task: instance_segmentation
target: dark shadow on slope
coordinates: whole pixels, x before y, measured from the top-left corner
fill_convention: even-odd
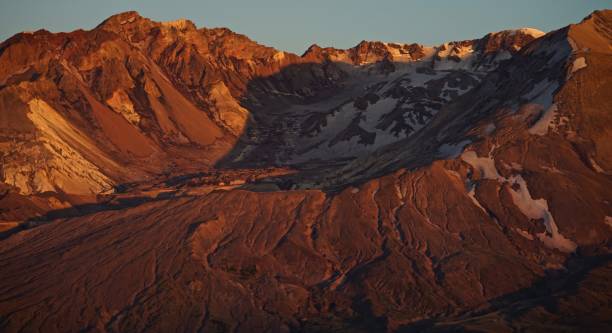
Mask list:
[[[242,132],[233,148],[214,165],[218,170],[227,170],[245,168],[261,168],[287,166],[293,168],[296,172],[290,175],[270,177],[261,182],[276,184],[280,190],[290,190],[297,184],[319,178],[323,174],[331,174],[356,159],[356,157],[331,156],[298,163],[285,162],[287,158],[297,151],[302,151],[309,147],[294,147],[285,144],[291,136],[305,137],[327,125],[327,116],[333,113],[335,109],[348,103],[354,103],[356,108],[366,111],[361,104],[370,102],[372,94],[355,88],[348,72],[352,66],[345,63],[328,62],[320,63],[314,62],[290,65],[270,76],[258,78],[248,82],[245,93],[241,97],[240,104],[250,112],[249,116]],[[382,61],[372,65],[366,70],[384,77],[405,64]],[[371,144],[374,133],[351,131],[347,127],[339,137],[329,142],[334,143],[357,136],[366,144]],[[431,163],[436,157],[432,152],[438,149],[436,143],[430,147],[425,147],[430,153],[424,154],[419,166]],[[296,106],[305,111],[304,114],[287,111]],[[397,165],[382,172],[389,173],[406,165]],[[309,109],[309,105],[318,103],[319,110]],[[364,150],[362,157],[372,154]],[[321,108],[320,103],[324,103],[325,107]],[[250,190],[258,191],[254,186]],[[319,144],[327,145],[328,141]],[[382,78],[382,83],[388,83]]]
[[[499,321],[487,328],[487,320],[485,316],[493,314],[502,320],[507,329],[516,330],[520,328],[537,331],[538,327],[532,326],[535,324],[543,327],[554,322],[557,327],[570,331],[593,328],[607,325],[612,328],[612,320],[606,324],[588,320],[590,313],[571,313],[563,312],[559,307],[561,301],[572,302],[572,297],[577,295],[582,291],[578,288],[589,276],[594,271],[612,264],[612,254],[607,254],[584,256],[579,255],[566,259],[564,266],[568,269],[549,270],[546,275],[529,287],[489,300],[485,309],[466,313],[457,317],[432,319],[426,319],[400,328],[397,332],[471,332],[469,326],[492,331],[499,329]],[[535,318],[523,318],[529,311],[541,309],[548,313],[548,318],[540,313],[536,323],[533,322]],[[609,281],[596,281],[596,283],[609,284]]]
[[[359,69],[382,75],[369,86],[352,85],[351,76],[342,71],[351,65],[340,63],[312,63],[291,65],[270,76],[255,79],[248,83],[241,101],[242,106],[250,111],[250,116],[240,137],[233,149],[216,164],[216,168],[226,168],[276,166],[292,153],[304,151],[312,147],[299,147],[284,144],[291,135],[305,137],[328,125],[328,116],[347,103],[353,103],[355,108],[368,113],[368,104],[373,105],[382,97],[390,97],[402,102],[393,109],[386,112],[383,118],[393,114],[392,119],[377,119],[376,129],[409,131],[409,136],[381,146],[371,152],[365,149],[355,157],[343,159],[339,156],[326,156],[322,159],[292,164],[299,172],[279,181],[288,184],[312,180],[312,175],[331,174],[356,159],[372,156],[386,156],[409,151],[410,158],[403,157],[384,165],[373,168],[369,165],[358,166],[357,174],[350,175],[352,179],[362,181],[387,174],[401,168],[419,168],[446,157],[440,155],[441,144],[456,145],[466,140],[474,141],[475,137],[471,136],[468,131],[493,112],[505,107],[504,101],[515,101],[527,88],[524,82],[528,74],[543,66],[547,59],[534,59],[519,55],[501,62],[498,69],[490,72],[480,73],[480,81],[474,79],[474,75],[460,69],[436,71],[444,75],[426,80],[427,84],[404,87],[403,81],[410,82],[411,77],[394,77],[388,76],[406,64],[381,62]],[[333,144],[357,137],[363,145],[372,144],[374,133],[368,132],[359,126],[359,119],[354,119],[333,138],[327,137],[328,141],[313,142],[313,146]],[[423,111],[400,106],[411,103],[428,104],[428,108],[440,111],[429,115],[423,123]],[[402,120],[404,116],[420,117],[419,125],[416,129],[405,123],[397,128],[397,122]],[[445,86],[467,91],[462,95],[441,97]],[[422,75],[431,75],[430,63],[424,63],[415,71]],[[384,84],[393,84],[392,88],[379,95],[373,96]],[[309,105],[323,101],[324,107],[318,104],[318,110],[309,109]],[[299,112],[286,112],[294,105],[300,106]],[[342,181],[330,187],[340,188],[345,185]],[[239,162],[246,151],[248,157]],[[257,147],[249,152],[248,146]],[[326,72],[339,73],[343,74],[330,75]],[[545,71],[544,76],[551,74]]]
[[[580,328],[590,331],[608,331],[601,327],[612,327],[612,321],[602,322],[587,310],[601,305],[596,294],[592,304],[583,304],[579,307],[583,312],[570,313],[562,306],[580,299],[579,296],[586,296],[586,300],[599,290],[609,288],[610,282],[605,274],[601,274],[602,270],[610,271],[612,267],[612,255],[595,246],[582,249],[566,259],[561,269],[551,269],[528,287],[491,299],[475,310],[450,316],[443,314],[433,316],[398,328],[392,332],[498,332],[503,324],[503,331],[540,331],[544,328],[556,327],[565,331],[585,331]],[[379,317],[375,315],[368,300],[358,294],[353,296],[352,314],[348,319],[345,312],[335,312],[332,306],[318,317],[311,317],[302,321],[291,331],[300,332],[390,332],[387,319],[384,315]],[[487,316],[492,314],[496,316],[490,323]],[[611,314],[612,309],[603,309]],[[535,317],[531,312],[535,310]]]
[[[551,65],[551,55],[538,53],[532,50],[546,47],[565,39],[564,33],[554,33],[535,40],[509,59],[501,61],[496,68],[481,73],[480,80],[462,96],[453,96],[441,105],[438,113],[432,116],[426,124],[406,138],[362,154],[363,159],[358,158],[349,171],[351,182],[360,182],[387,174],[401,168],[413,169],[429,165],[434,161],[446,158],[440,151],[441,145],[457,146],[466,141],[473,143],[479,139],[478,135],[469,131],[488,117],[502,113],[516,103],[520,104],[525,94],[535,89],[536,83],[545,80],[562,80],[565,76],[565,58],[559,58]],[[368,91],[343,95],[349,91],[350,77],[345,71],[347,64],[332,62],[323,63],[311,62],[286,66],[274,74],[249,81],[240,103],[251,112],[243,131],[233,149],[216,163],[218,169],[229,169],[247,166],[256,167],[278,166],[277,155],[282,159],[292,153],[291,149],[303,151],[311,147],[295,147],[283,145],[288,133],[306,135],[320,127],[326,125],[326,116],[335,108],[347,102],[354,102],[356,108],[362,109],[364,103],[369,103]],[[330,155],[322,160],[290,165],[299,172],[291,175],[269,180],[274,183],[283,184],[284,189],[291,189],[294,184],[315,182],[321,180],[321,174],[333,174],[332,179],[340,179],[344,176],[334,173],[354,160],[342,160]],[[302,105],[301,110],[307,110],[312,103],[324,100],[334,95],[335,105],[330,102],[328,110],[315,113],[293,115],[294,119],[288,119],[287,110],[293,105]],[[424,89],[423,94],[430,94],[432,89],[438,91],[461,75],[462,69],[438,70],[452,75],[446,82],[446,76],[427,81],[438,81],[435,86]],[[370,70],[384,75],[400,68],[402,64],[382,61],[370,66]],[[364,142],[372,141],[368,133],[359,133],[359,127],[354,132],[340,135],[339,141],[359,135]],[[326,190],[342,189],[347,183],[341,179],[337,184],[327,182]],[[257,146],[245,160],[238,161],[246,146]],[[431,69],[431,64],[424,63],[423,70]],[[371,165],[374,159],[383,161],[375,166]],[[395,95],[402,96],[403,91],[396,91]],[[396,158],[399,153],[405,154]]]
[[[59,219],[65,219],[79,217],[105,211],[110,211],[121,210],[136,207],[151,202],[166,200],[173,198],[180,198],[186,196],[175,196],[175,192],[162,192],[155,196],[142,196],[120,197],[111,197],[95,202],[71,206],[71,207],[53,210],[49,211],[42,215],[29,218],[15,227],[0,233],[0,240],[6,239],[13,235],[22,231],[34,228],[46,224],[51,223]]]
[[[249,111],[248,119],[241,134],[232,150],[219,160],[215,166],[220,169],[228,169],[246,167],[274,167],[278,165],[274,155],[279,152],[273,150],[282,146],[284,137],[287,130],[295,130],[302,131],[301,124],[294,124],[297,128],[286,128],[287,124],[291,125],[292,121],[288,117],[288,109],[296,105],[305,106],[334,96],[343,91],[344,85],[347,81],[348,75],[342,68],[347,64],[327,62],[321,63],[311,62],[289,65],[268,76],[255,78],[247,83],[245,91],[240,98],[240,104]],[[242,161],[238,161],[240,154],[247,145],[256,145],[267,149],[259,149]]]

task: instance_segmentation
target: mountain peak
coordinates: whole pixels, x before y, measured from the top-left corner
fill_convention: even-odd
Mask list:
[[[582,22],[593,20],[601,20],[607,22],[609,22],[612,18],[612,9],[605,9],[601,10],[596,10],[582,20]]]
[[[538,38],[544,35],[546,33],[538,29],[529,27],[524,27],[522,28],[521,28],[513,30],[515,33],[518,33],[533,36],[534,38]]]
[[[485,53],[490,53],[503,50],[511,52],[516,52],[533,40],[546,34],[538,29],[525,27],[524,28],[505,30],[489,33],[479,40],[478,43]]]
[[[128,23],[132,23],[136,21],[146,19],[140,15],[137,11],[127,11],[125,12],[119,13],[111,16],[102,22],[98,27],[110,27],[124,25]]]
[[[322,52],[323,48],[317,44],[315,43],[311,45],[310,45],[302,55],[302,57],[305,57],[309,55],[318,55]]]
[[[609,53],[612,49],[610,42],[612,35],[612,10],[599,10],[593,12],[579,23],[570,25],[568,31],[568,36],[571,40],[573,50],[588,49],[594,51],[605,53]]]

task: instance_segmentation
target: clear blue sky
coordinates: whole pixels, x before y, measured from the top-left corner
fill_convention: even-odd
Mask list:
[[[4,40],[18,32],[44,28],[53,32],[74,30],[78,28],[90,29],[112,14],[129,10],[136,10],[142,15],[158,21],[172,20],[183,17],[191,19],[200,27],[216,27],[223,26],[244,34],[261,43],[300,54],[312,43],[343,48],[351,47],[362,40],[375,40],[419,43],[433,45],[446,41],[476,38],[488,32],[521,27],[533,27],[547,32],[580,20],[594,10],[612,7],[612,1],[594,0],[370,0],[241,0],[130,0],[0,0],[0,40]]]

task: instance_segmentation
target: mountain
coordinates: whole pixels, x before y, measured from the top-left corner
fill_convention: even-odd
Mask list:
[[[191,21],[154,22],[132,11],[112,16],[90,31],[20,33],[0,44],[0,327],[2,331],[62,331],[347,332],[609,330],[612,266],[612,177],[611,102],[607,93],[612,90],[612,11],[596,11],[581,22],[547,33],[528,28],[490,33],[479,39],[449,42],[438,46],[364,41],[349,50],[313,45],[300,56],[261,45],[226,28],[199,28]]]
[[[436,48],[420,46],[363,42],[349,50],[320,49],[313,46],[301,57],[260,45],[226,29],[199,29],[188,20],[160,23],[146,19],[132,11],[109,18],[93,30],[56,34],[40,31],[16,35],[1,45],[2,110],[13,110],[2,127],[3,135],[10,143],[4,148],[2,180],[25,194],[60,192],[83,195],[100,193],[118,184],[139,180],[166,172],[180,172],[208,169],[225,156],[239,155],[248,161],[248,155],[237,149],[237,143],[254,143],[272,155],[265,164],[286,164],[294,160],[311,160],[308,155],[287,154],[291,143],[311,146],[325,140],[330,152],[355,157],[359,152],[344,153],[344,149],[358,131],[364,145],[357,145],[356,150],[370,151],[408,134],[430,117],[443,103],[477,83],[479,78],[499,61],[535,37],[533,33],[521,30],[487,35],[481,40],[450,43]],[[387,94],[398,95],[385,104],[384,118],[359,132],[356,116],[350,115],[353,125],[342,123],[339,129],[324,130],[320,124],[340,109],[338,93],[330,96],[330,90],[342,88],[342,99],[355,100],[360,110],[367,107],[367,98],[380,98],[362,91],[367,84],[375,86],[392,79],[397,82]],[[415,69],[431,71],[421,73],[422,81],[439,86],[414,109],[412,117],[404,120],[397,110],[415,106],[401,105],[397,96],[408,97],[406,81],[416,79]],[[283,147],[258,142],[279,139],[275,132],[283,130],[285,137],[277,143]],[[383,74],[369,74],[359,66],[370,63],[378,67],[369,69]],[[335,136],[326,139],[311,133],[321,130]],[[462,68],[470,72],[458,71],[451,76],[446,70]],[[291,137],[291,125],[300,129]],[[297,142],[304,134],[308,139],[306,143]],[[310,154],[331,154],[314,149]],[[305,107],[317,109],[309,112],[301,111]],[[31,168],[33,160],[37,161],[37,168]],[[254,145],[245,145],[249,152]]]

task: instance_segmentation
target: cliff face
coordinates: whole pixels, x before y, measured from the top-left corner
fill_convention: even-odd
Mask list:
[[[0,45],[0,211],[3,229],[0,252],[0,326],[3,331],[273,331],[392,331],[605,329],[610,314],[610,241],[612,234],[612,147],[610,137],[612,74],[612,11],[597,11],[578,24],[545,34],[531,29],[491,33],[478,40],[453,42],[434,47],[365,41],[348,50],[311,46],[302,57],[266,47],[228,30],[198,28],[188,20],[157,23],[130,12],[113,16],[91,31],[53,34],[44,31],[17,35]]]

